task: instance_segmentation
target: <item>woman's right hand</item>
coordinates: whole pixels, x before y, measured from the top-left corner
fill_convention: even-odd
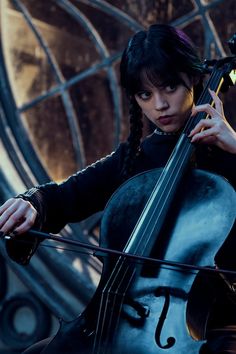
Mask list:
[[[205,104],[193,107],[193,114],[195,115],[196,113],[203,112],[207,113],[210,119],[202,119],[194,128],[191,132],[189,136],[191,138],[191,142],[199,142],[209,144],[213,144],[226,151],[233,154],[236,154],[236,132],[230,125],[226,119],[224,113],[223,105],[222,102],[215,92],[211,90],[209,90],[215,105],[215,108],[209,104]]]
[[[31,203],[21,198],[9,198],[0,208],[0,230],[4,235],[11,234],[15,235],[17,234],[21,234],[27,231],[34,225],[37,215],[37,211]]]

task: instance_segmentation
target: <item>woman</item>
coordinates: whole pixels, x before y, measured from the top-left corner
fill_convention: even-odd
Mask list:
[[[189,117],[199,112],[206,112],[211,119],[201,120],[191,132],[189,136],[192,142],[197,144],[196,152],[193,165],[200,168],[207,169],[225,176],[236,187],[236,172],[231,169],[232,164],[236,162],[236,134],[225,118],[221,101],[214,91],[210,91],[215,107],[208,105],[195,106],[196,101],[202,89],[203,68],[195,49],[189,38],[181,31],[167,25],[153,25],[146,31],[140,31],[132,37],[123,53],[120,67],[121,85],[126,90],[130,103],[130,134],[127,142],[121,144],[112,154],[70,177],[62,184],[51,183],[36,187],[19,196],[10,199],[3,204],[0,209],[0,229],[5,235],[10,233],[16,237],[33,227],[44,231],[57,233],[69,222],[77,222],[104,208],[112,193],[128,178],[140,172],[165,165],[177,141],[178,137]],[[225,320],[222,327],[220,321],[217,329],[209,326],[207,343],[202,349],[202,353],[236,353],[236,328],[232,327],[231,320],[229,328]],[[7,241],[7,249],[10,256],[19,263],[26,265],[37,248],[38,240],[30,237],[32,244],[27,246],[18,242],[16,247],[14,239]],[[142,139],[142,118],[144,114],[155,127],[154,133]],[[27,353],[39,353],[44,344],[31,348]],[[232,304],[230,311],[236,312]],[[26,238],[30,236],[20,236]]]

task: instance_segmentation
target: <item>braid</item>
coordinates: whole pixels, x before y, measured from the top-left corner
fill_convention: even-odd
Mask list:
[[[129,136],[127,140],[127,150],[125,158],[122,172],[123,178],[124,180],[130,177],[133,171],[134,165],[134,163],[139,153],[140,147],[140,143],[142,136],[142,130],[143,126],[142,117],[142,111],[140,107],[138,105],[134,97],[132,96],[131,95],[130,102],[129,110],[130,124],[130,132]]]

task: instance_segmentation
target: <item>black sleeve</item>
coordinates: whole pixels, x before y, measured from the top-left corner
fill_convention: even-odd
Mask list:
[[[227,152],[220,149],[215,148],[216,152],[213,156],[213,160],[215,167],[217,173],[223,176],[231,183],[234,188],[236,188],[236,154],[232,154]]]
[[[68,223],[78,222],[88,217],[96,212],[103,210],[112,193],[118,188],[121,183],[122,179],[121,173],[126,146],[126,144],[121,144],[116,151],[92,164],[86,168],[69,177],[67,180],[59,184],[52,182],[30,189],[26,193],[16,196],[31,202],[38,212],[36,223],[33,228],[41,230],[46,232],[57,233]],[[31,238],[32,244],[24,243],[19,248],[19,242],[12,240],[6,241],[6,248],[9,255],[12,259],[22,264],[28,264],[31,257],[36,250],[39,242],[35,239]],[[24,237],[29,238],[26,234],[18,237]]]
[[[236,154],[232,154],[225,151],[215,146],[209,146],[199,145],[196,152],[197,160],[197,164],[199,168],[202,168],[218,174],[224,177],[230,182],[235,189],[236,187]]]

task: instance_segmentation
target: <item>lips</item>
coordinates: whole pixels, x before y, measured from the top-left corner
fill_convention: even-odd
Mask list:
[[[166,125],[170,124],[173,118],[173,116],[171,115],[167,115],[165,116],[160,116],[158,119],[159,123],[163,124],[161,125]]]

